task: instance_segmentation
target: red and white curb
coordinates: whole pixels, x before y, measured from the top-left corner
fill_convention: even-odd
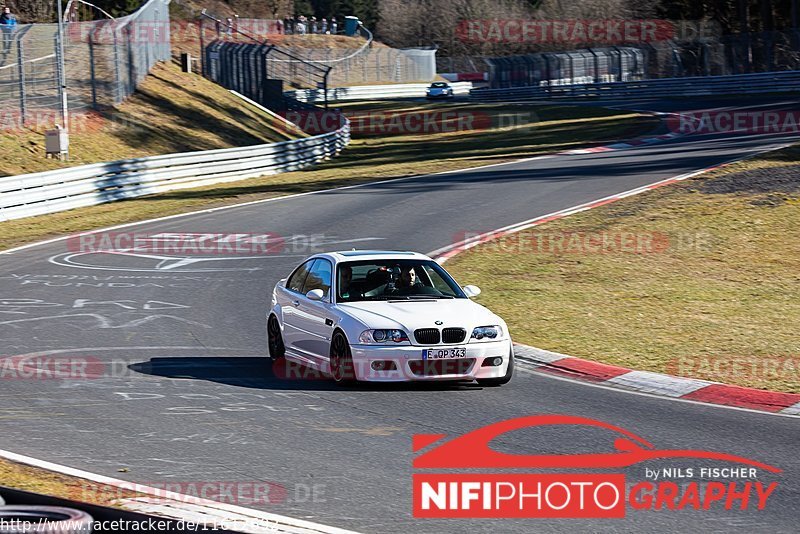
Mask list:
[[[649,136],[626,141],[604,146],[593,147],[581,149],[573,149],[558,153],[560,155],[571,155],[600,153],[634,148],[646,145],[650,145],[685,136],[690,134],[687,132],[670,132],[670,133],[654,136]],[[681,118],[684,114],[673,112],[656,112],[645,110],[624,110],[627,111],[635,111],[652,115],[659,117],[667,117],[672,116]],[[688,120],[696,121],[695,117]]]
[[[541,372],[606,386],[674,398],[788,415],[800,415],[800,394],[782,393],[728,385],[709,381],[675,376],[647,371],[639,371],[583,359],[515,343],[515,358],[521,363],[533,366],[537,372]]]
[[[539,371],[606,386],[681,399],[787,415],[800,416],[800,395],[733,386],[709,381],[680,377],[646,371],[638,371],[591,361],[523,345],[517,345],[515,351],[521,362],[535,365]],[[427,254],[441,264],[462,252],[484,243],[497,239],[577,213],[615,202],[622,199],[694,177],[713,170],[775,150],[784,148],[794,143],[787,143],[774,148],[766,149],[746,156],[734,158],[726,162],[689,173],[673,177],[583,204],[534,218],[475,236],[471,238],[436,250]]]
[[[201,531],[213,529],[222,525],[225,530],[254,534],[357,534],[356,532],[234,505],[164,490],[92,473],[3,450],[0,450],[0,458],[91,482],[124,490],[128,492],[142,494],[138,497],[118,499],[114,504],[124,509],[175,520],[193,523]]]
[[[672,132],[672,133],[638,139],[617,143],[611,145],[587,148],[583,149],[575,149],[557,153],[560,155],[569,155],[597,153],[628,149],[646,145],[654,144],[686,135],[682,133]]]

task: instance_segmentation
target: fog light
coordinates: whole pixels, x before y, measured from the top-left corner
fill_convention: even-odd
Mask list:
[[[496,366],[500,366],[503,362],[503,358],[501,357],[496,357],[492,358],[487,358],[483,361],[482,366],[483,367]]]
[[[377,371],[384,371],[395,370],[397,369],[396,365],[393,361],[377,360],[371,362],[371,366],[372,370]]]

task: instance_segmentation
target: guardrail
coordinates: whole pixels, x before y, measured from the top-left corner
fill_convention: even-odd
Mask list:
[[[163,155],[79,166],[51,171],[0,178],[0,221],[51,213],[173,190],[222,183],[301,169],[337,154],[350,142],[349,122],[345,121],[344,126],[336,131],[305,138],[262,145]]]
[[[592,83],[584,84],[525,87],[496,89],[473,89],[470,93],[471,100],[492,101],[530,99],[573,99],[577,98],[618,99],[634,97],[679,97],[736,94],[755,94],[800,91],[800,71],[785,71],[779,72],[706,77],[690,77],[646,80],[631,82]]]
[[[430,84],[421,83],[417,84],[402,84],[344,87],[327,89],[328,102],[337,101],[346,101],[369,100],[411,97],[424,97],[426,90]],[[321,90],[310,89],[283,92],[285,96],[304,102],[325,102],[325,93]],[[455,95],[468,95],[473,86],[471,82],[450,83]]]

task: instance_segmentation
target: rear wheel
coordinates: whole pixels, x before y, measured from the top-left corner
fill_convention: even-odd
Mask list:
[[[509,361],[507,371],[504,376],[495,378],[491,378],[479,379],[476,380],[479,385],[486,387],[494,387],[503,385],[507,383],[511,380],[513,374],[514,368],[514,362],[513,347],[509,353]]]
[[[351,351],[348,341],[341,331],[337,331],[332,338],[330,354],[330,371],[333,378],[336,383],[342,385],[351,384],[356,381]]]
[[[32,532],[43,534],[71,534],[92,533],[94,519],[87,513],[76,509],[54,506],[32,505],[7,505],[0,508],[0,532],[7,534],[20,534]]]
[[[277,319],[273,314],[269,318],[267,326],[268,348],[270,357],[273,362],[284,358],[285,354],[285,347],[282,338],[280,327]]]

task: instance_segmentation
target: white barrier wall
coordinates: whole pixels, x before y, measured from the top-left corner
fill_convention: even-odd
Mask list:
[[[328,89],[328,102],[343,101],[374,100],[412,97],[424,98],[429,84],[397,84],[393,85],[358,86],[350,87],[343,87]],[[302,102],[319,103],[324,102],[325,96],[322,90],[310,90],[287,91],[284,95]],[[473,86],[471,82],[450,83],[455,95],[468,95]]]
[[[0,178],[0,221],[9,220],[55,212],[173,190],[227,182],[301,169],[338,154],[349,142],[349,123],[345,121],[345,126],[336,131],[306,138],[248,147],[162,155],[79,166],[51,171]]]

